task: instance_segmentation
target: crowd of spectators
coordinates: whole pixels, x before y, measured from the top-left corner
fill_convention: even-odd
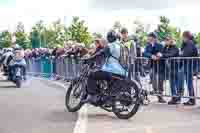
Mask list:
[[[185,102],[184,105],[195,105],[195,99],[193,98],[195,95],[195,91],[193,83],[193,77],[199,66],[198,52],[197,48],[196,43],[193,36],[190,31],[185,31],[183,34],[183,42],[180,51],[178,48],[175,41],[172,36],[166,36],[165,41],[164,39],[165,45],[166,46],[164,46],[157,41],[157,36],[154,34],[149,34],[148,39],[148,44],[147,44],[144,52],[144,56],[150,59],[150,68],[152,72],[152,83],[154,91],[157,91],[160,96],[158,96],[159,102],[161,103],[165,103],[165,101],[162,97],[163,94],[165,90],[163,89],[164,85],[163,86],[164,81],[169,80],[170,82],[170,86],[172,94],[172,99],[167,103],[170,104],[177,104],[181,102],[181,96],[183,96],[185,91],[184,92],[185,85],[184,87],[184,82],[186,83],[186,87],[187,87],[190,98],[189,101]],[[166,75],[170,75],[167,78]]]
[[[96,38],[94,44],[93,43],[90,48],[86,47],[85,46],[83,43],[78,43],[71,41],[66,42],[64,46],[62,47],[55,47],[54,49],[44,48],[26,49],[25,52],[25,58],[27,59],[32,58],[49,57],[54,57],[56,58],[65,56],[66,57],[81,57],[85,56],[94,52],[98,49],[102,47],[104,46],[102,45],[106,45],[106,41],[104,39],[100,38]]]
[[[128,29],[123,29],[119,36],[119,42],[127,46],[129,51],[129,56],[134,58],[143,56],[141,57],[149,58],[147,66],[142,66],[141,60],[134,60],[131,64],[135,64],[135,69],[132,65],[130,73],[136,73],[132,76],[140,83],[139,75],[143,75],[144,71],[140,68],[147,68],[149,73],[150,73],[152,88],[159,94],[158,98],[160,103],[165,103],[165,100],[161,97],[164,91],[163,84],[165,80],[169,80],[172,96],[173,96],[171,101],[169,101],[169,104],[176,104],[180,102],[181,98],[176,96],[181,96],[184,90],[184,79],[186,82],[190,98],[191,97],[194,97],[195,93],[194,87],[192,82],[193,78],[194,72],[200,70],[198,65],[199,61],[190,60],[186,59],[179,61],[181,60],[171,60],[167,62],[162,60],[164,60],[175,57],[185,58],[189,57],[189,58],[198,56],[198,51],[194,39],[193,35],[188,31],[183,33],[183,42],[181,48],[177,48],[175,39],[171,36],[166,36],[165,41],[163,39],[164,45],[160,43],[157,39],[157,35],[151,32],[148,36],[147,43],[143,51],[139,40],[131,40],[131,42],[128,38]],[[102,38],[94,38],[94,44],[90,45],[91,46],[86,48],[84,44],[71,41],[66,42],[63,47],[55,47],[54,49],[44,48],[27,49],[24,51],[25,59],[29,60],[33,58],[37,59],[40,58],[54,58],[54,59],[62,57],[68,57],[79,58],[91,55],[103,48],[107,45],[107,41]],[[195,105],[195,100],[192,98],[184,105]],[[54,62],[54,70],[56,67],[56,62]],[[195,69],[194,66],[198,66]],[[180,80],[182,82],[176,82]],[[53,71],[56,73],[56,70]],[[168,75],[168,78],[165,77]]]

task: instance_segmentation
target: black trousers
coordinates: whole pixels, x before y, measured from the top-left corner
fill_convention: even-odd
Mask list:
[[[98,92],[99,91],[97,87],[96,82],[98,80],[104,80],[108,81],[111,80],[112,76],[112,74],[108,72],[102,71],[95,71],[97,72],[92,72],[89,76],[87,83],[88,86],[87,89],[88,94],[92,95],[96,95]]]

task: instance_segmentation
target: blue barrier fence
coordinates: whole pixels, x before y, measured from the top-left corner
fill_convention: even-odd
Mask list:
[[[131,75],[131,79],[135,79],[140,83],[142,88],[150,92],[154,91],[158,95],[167,96],[171,97],[174,96],[178,96],[178,90],[182,89],[181,93],[183,93],[183,97],[188,98],[200,98],[200,93],[199,89],[200,85],[199,79],[195,75],[199,72],[200,68],[200,58],[199,57],[195,58],[173,58],[164,60],[156,63],[149,59],[145,58],[139,58],[135,59],[135,63],[131,65],[129,71]],[[47,58],[41,57],[43,58],[35,58],[27,59],[27,64],[28,73],[35,76],[41,76],[45,78],[60,79],[68,81],[79,76],[81,68],[81,62],[78,58],[68,57],[64,57],[52,58],[54,57]],[[190,80],[190,84],[188,83]]]
[[[29,74],[31,74],[35,76],[39,75],[46,78],[52,78],[59,79],[61,78],[66,80],[70,80],[74,78],[79,75],[80,71],[81,64],[79,60],[80,59],[74,58],[62,57],[54,58],[50,57],[52,58],[31,58],[26,60],[27,62],[27,70]]]

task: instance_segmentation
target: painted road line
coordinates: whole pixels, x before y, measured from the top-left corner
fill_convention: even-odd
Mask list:
[[[76,133],[85,133],[87,132],[88,118],[87,112],[88,108],[88,106],[86,105],[84,106],[79,110],[78,114],[78,118],[75,125],[73,132]],[[64,84],[54,81],[56,82],[50,82],[57,85],[67,90],[67,86],[64,85]],[[46,81],[50,81],[48,80],[47,80],[40,78],[34,78],[37,79],[44,80]]]

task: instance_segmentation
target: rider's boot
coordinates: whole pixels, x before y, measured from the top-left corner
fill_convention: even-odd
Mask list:
[[[97,104],[99,100],[99,99],[98,95],[91,95],[89,94],[86,99],[81,102],[85,104],[87,103],[94,104],[92,105],[97,105]]]

